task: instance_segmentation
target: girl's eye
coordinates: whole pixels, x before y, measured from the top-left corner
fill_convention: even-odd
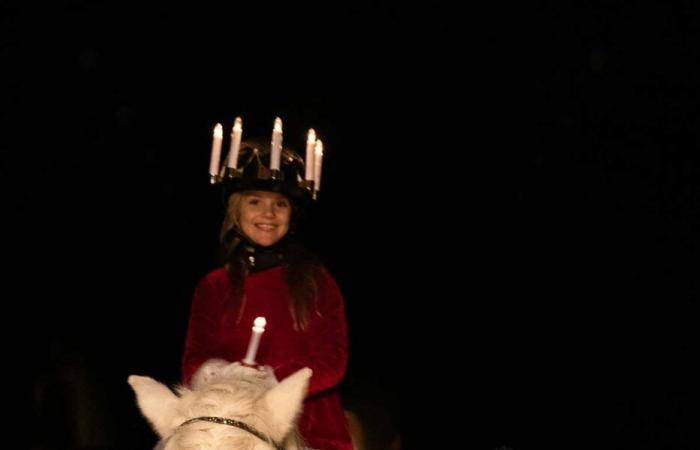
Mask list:
[[[279,201],[277,204],[277,206],[281,208],[285,208],[289,206],[288,202],[284,201]]]
[[[248,202],[249,205],[257,205],[259,202],[259,200],[257,199],[249,199]]]

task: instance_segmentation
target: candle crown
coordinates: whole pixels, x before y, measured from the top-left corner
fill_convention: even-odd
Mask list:
[[[234,192],[249,190],[259,190],[276,192],[285,194],[293,200],[300,202],[302,206],[309,203],[315,199],[314,179],[307,179],[308,174],[313,172],[305,169],[305,164],[309,164],[313,167],[313,161],[305,163],[304,159],[295,151],[288,147],[282,146],[279,164],[279,169],[271,169],[273,151],[270,138],[246,138],[240,142],[235,168],[231,168],[229,162],[230,153],[222,162],[218,175],[212,182],[222,186],[226,198]],[[281,121],[278,117],[275,122],[275,132],[280,133]],[[236,126],[241,127],[240,119]],[[304,143],[308,145],[306,139]]]

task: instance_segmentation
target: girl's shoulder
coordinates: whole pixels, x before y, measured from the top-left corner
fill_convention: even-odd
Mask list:
[[[338,290],[338,285],[336,279],[324,265],[319,265],[316,267],[315,274],[316,281],[321,288],[326,288],[336,290]]]
[[[228,273],[224,267],[219,267],[211,271],[206,274],[199,280],[198,285],[201,285],[205,284],[213,286],[218,286],[229,283]]]

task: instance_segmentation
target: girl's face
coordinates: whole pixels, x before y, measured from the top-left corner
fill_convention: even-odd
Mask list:
[[[285,236],[289,229],[291,210],[291,204],[286,196],[278,193],[263,191],[247,191],[242,197],[239,221],[242,232],[255,243],[265,247],[273,245]]]

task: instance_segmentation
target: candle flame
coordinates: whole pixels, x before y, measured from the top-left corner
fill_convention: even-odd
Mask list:
[[[236,117],[233,129],[235,131],[242,131],[242,120],[240,117]]]
[[[309,129],[307,137],[307,143],[314,143],[316,140],[316,136],[315,131],[312,127],[311,129]]]
[[[323,145],[322,140],[318,139],[316,142],[314,151],[316,155],[323,155]]]
[[[223,135],[223,129],[221,124],[219,123],[217,123],[214,129],[214,137],[219,138],[221,138]]]
[[[263,317],[258,317],[254,320],[254,324],[256,327],[263,328],[266,326],[266,319]]]
[[[282,130],[282,122],[280,118],[278,116],[276,119],[275,117],[274,127],[274,131],[279,132],[283,131]]]

